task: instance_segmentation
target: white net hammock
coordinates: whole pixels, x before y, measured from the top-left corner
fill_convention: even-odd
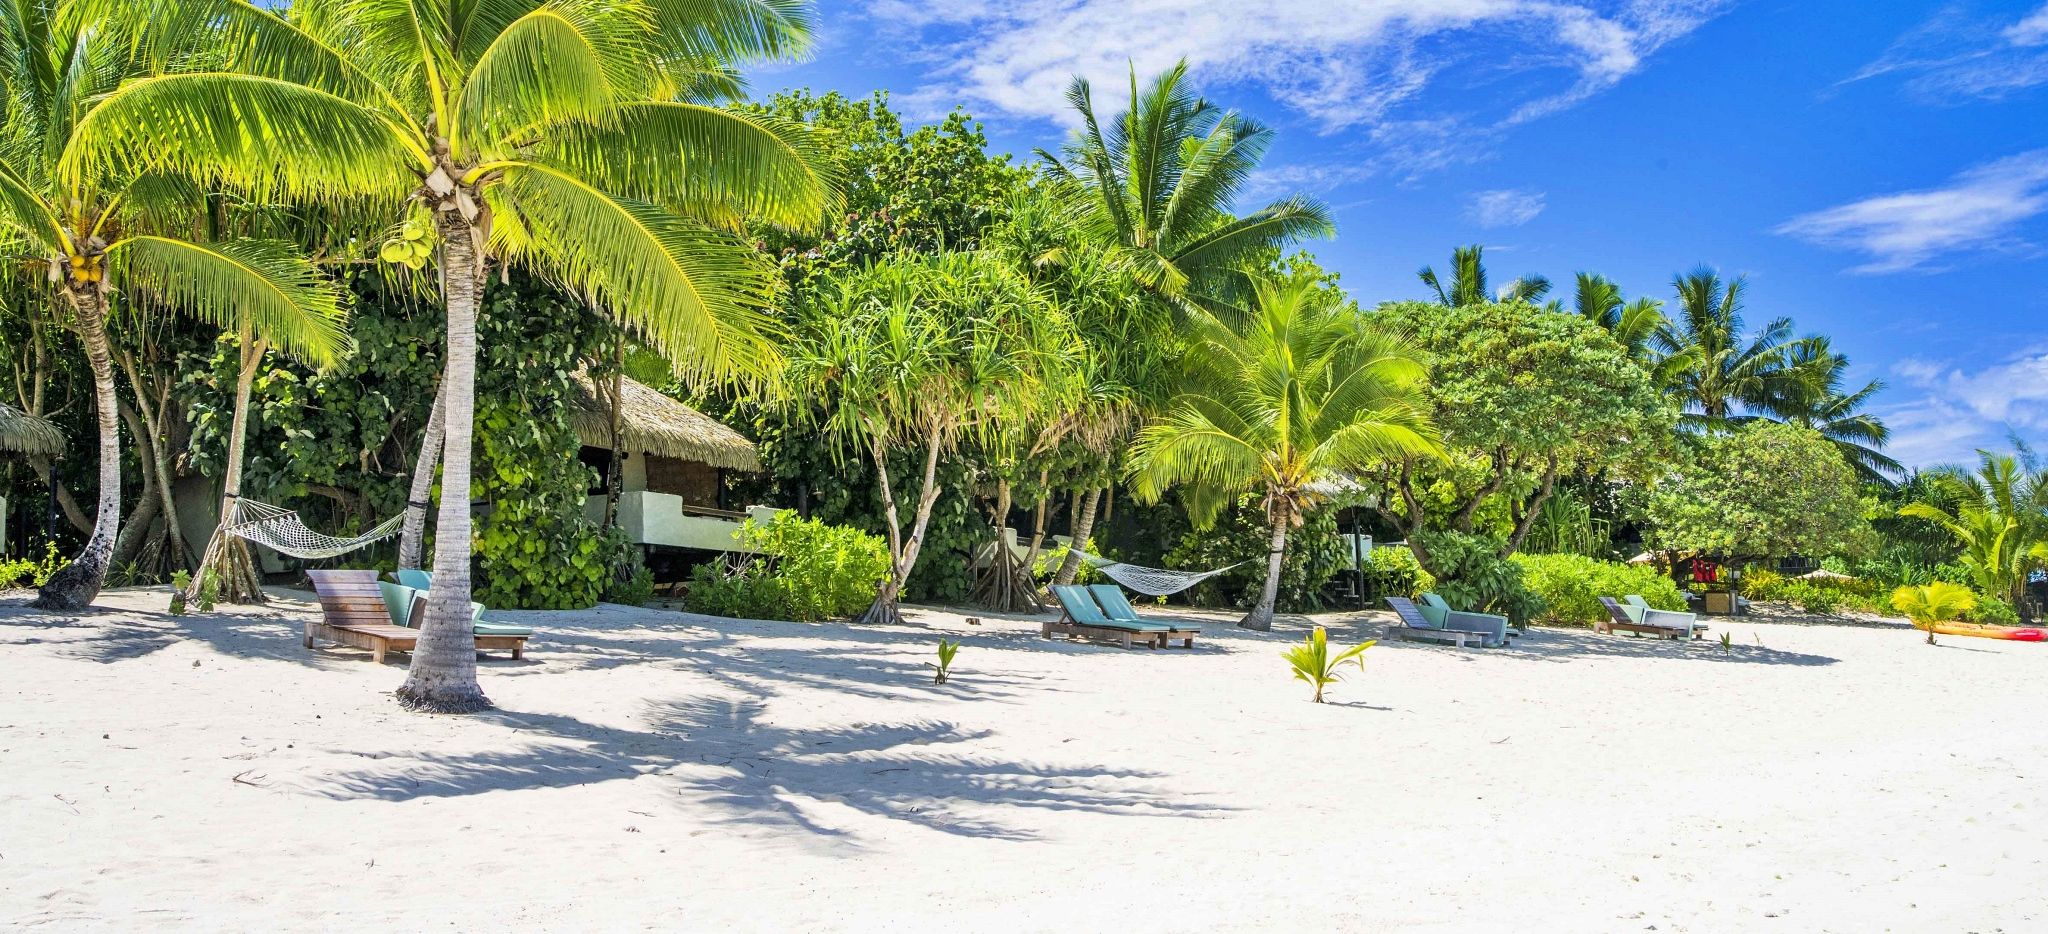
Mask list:
[[[1224,573],[1244,563],[1240,562],[1221,568],[1203,571],[1192,571],[1152,568],[1123,563],[1084,552],[1079,552],[1083,560],[1096,570],[1135,592],[1151,596],[1166,596],[1191,588],[1202,581]]]
[[[296,511],[236,497],[228,520],[223,525],[223,532],[270,548],[281,553],[304,559],[325,559],[348,553],[397,533],[403,522],[403,514],[393,517],[364,533],[351,538],[341,538],[317,532],[304,525]]]

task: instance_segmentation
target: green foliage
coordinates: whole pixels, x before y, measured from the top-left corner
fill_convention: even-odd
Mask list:
[[[1925,500],[1900,507],[1901,516],[1928,521],[1948,532],[1962,547],[1956,561],[1964,567],[1978,590],[2019,601],[2030,573],[2048,564],[2048,469],[2041,469],[2028,458],[1980,452],[1980,468],[1972,474],[1953,469],[1930,473]]]
[[[1871,534],[1863,515],[1855,476],[1832,442],[1808,428],[1758,421],[1732,432],[1705,436],[1691,460],[1658,483],[1646,506],[1655,548],[1732,557],[1773,557],[1794,554],[1825,554],[1854,549],[1868,542]]]
[[[586,494],[596,478],[574,455],[581,445],[571,423],[570,376],[582,359],[615,332],[583,303],[528,277],[514,277],[511,283],[490,285],[478,323],[479,349],[472,497],[492,505],[477,516],[473,530],[478,575],[473,582],[475,600],[499,608],[572,609],[593,606],[630,559],[632,547],[616,529],[608,535],[585,515]]]
[[[1206,530],[1188,530],[1162,558],[1163,567],[1204,570],[1238,564],[1226,573],[1207,579],[1184,593],[1191,604],[1203,607],[1249,607],[1261,595],[1272,530],[1255,494],[1243,494]],[[1276,607],[1280,612],[1301,613],[1322,609],[1321,587],[1350,561],[1343,540],[1339,538],[1334,510],[1316,510],[1290,534],[1282,565]]]
[[[1558,491],[1543,502],[1520,550],[1527,553],[1580,555],[1592,558],[1605,558],[1613,555],[1611,526],[1607,520],[1595,517],[1590,506],[1568,491]]]
[[[2000,597],[1980,593],[1975,596],[1975,606],[1965,612],[1965,618],[1972,622],[1994,625],[2017,625],[2021,620],[2015,608],[2008,602]]]
[[[1975,608],[1978,599],[1966,588],[1944,582],[1936,582],[1928,585],[1899,587],[1891,596],[1891,605],[1911,620],[1915,625],[1927,630],[1927,644],[1935,644],[1935,624],[1953,620]]]
[[[886,543],[876,536],[849,527],[829,525],[818,520],[801,520],[786,509],[767,525],[747,520],[735,534],[742,546],[759,552],[728,575],[714,565],[701,565],[695,570],[685,603],[690,610],[711,615],[810,622],[849,617],[868,607],[891,568]]]
[[[185,592],[190,583],[190,573],[182,568],[173,573],[171,578],[172,590],[168,610],[171,615],[177,616],[185,614],[187,607]]]
[[[949,640],[942,638],[937,647],[937,656],[938,660],[937,664],[925,663],[935,670],[933,682],[937,686],[948,682],[950,667],[956,657],[961,644],[960,640]]]
[[[652,599],[655,588],[652,572],[642,561],[633,560],[627,573],[622,577],[614,576],[601,597],[605,602],[629,606],[643,606]],[[637,558],[638,550],[634,548],[633,553]]]
[[[1641,595],[1653,608],[1683,612],[1687,607],[1686,600],[1672,580],[1654,568],[1593,559],[1573,554],[1515,554],[1512,559],[1522,569],[1524,585],[1542,601],[1543,608],[1534,618],[1552,625],[1590,625],[1607,618],[1607,611],[1598,599],[1603,596],[1619,599],[1628,595]]]
[[[12,560],[0,560],[0,589],[9,589],[19,586],[41,587],[54,574],[69,562],[60,553],[55,542],[46,542],[43,557],[39,559],[25,557]]]
[[[1434,532],[1418,537],[1418,542],[1428,554],[1436,578],[1435,591],[1456,609],[1505,615],[1513,624],[1521,625],[1543,611],[1542,599],[1524,584],[1522,565],[1503,557],[1504,543],[1487,536],[1453,532]]]
[[[1318,625],[1305,639],[1304,644],[1287,650],[1282,656],[1288,661],[1296,679],[1311,684],[1314,689],[1313,703],[1323,703],[1324,687],[1340,680],[1335,670],[1348,661],[1355,661],[1362,674],[1365,670],[1362,653],[1375,645],[1377,640],[1369,640],[1331,657],[1325,629]]]
[[[1413,599],[1426,591],[1433,591],[1436,586],[1436,579],[1422,568],[1410,549],[1396,547],[1377,547],[1362,563],[1361,570],[1364,577],[1364,593],[1369,605],[1379,605],[1386,597],[1393,596]],[[1344,554],[1340,542],[1339,553]]]
[[[202,613],[210,613],[214,611],[220,592],[220,581],[216,572],[213,568],[209,567],[201,571],[200,585],[196,601],[198,611]]]

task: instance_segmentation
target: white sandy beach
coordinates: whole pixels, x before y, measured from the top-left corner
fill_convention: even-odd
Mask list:
[[[1276,654],[1305,630],[1299,619],[1259,636],[1212,617],[1196,650],[1137,651],[1040,641],[1035,622],[912,610],[913,626],[883,628],[732,621],[612,606],[581,612],[500,614],[541,630],[526,662],[485,662],[483,684],[502,712],[470,717],[414,716],[391,702],[405,656],[380,668],[355,649],[301,649],[302,592],[264,609],[169,618],[161,592],[116,591],[99,612],[67,621],[24,610],[20,593],[0,607],[0,924],[56,930],[679,930],[2022,931],[2048,928],[2048,732],[2039,713],[2048,646],[1952,638],[1931,649],[1910,629],[1733,622],[1736,650],[1542,629],[1501,651],[1383,643],[1317,707]],[[965,633],[953,684],[935,688],[922,667],[941,633]],[[1335,642],[1379,634],[1381,616],[1326,617]]]

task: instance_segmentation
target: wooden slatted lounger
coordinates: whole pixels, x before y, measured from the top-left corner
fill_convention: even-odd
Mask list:
[[[322,617],[306,622],[303,643],[307,649],[315,648],[316,638],[371,651],[373,662],[381,664],[389,651],[410,652],[416,647],[419,631],[392,623],[374,570],[308,570],[307,575],[313,584],[321,605]],[[477,649],[508,649],[515,660],[522,658],[526,636],[477,635]]]
[[[1638,620],[1635,614],[1629,612],[1631,608],[1610,597],[1599,597],[1600,601],[1609,613],[1609,620],[1595,623],[1595,631],[1608,634],[1618,631],[1657,636],[1662,639],[1685,639],[1693,636],[1693,629],[1689,624],[1683,628],[1650,624]]]
[[[1108,619],[1083,587],[1076,585],[1055,585],[1052,590],[1063,611],[1059,619],[1044,623],[1041,630],[1042,637],[1050,639],[1057,635],[1107,640],[1129,649],[1135,644],[1155,649],[1163,648],[1172,628],[1166,625],[1141,622],[1121,622]]]

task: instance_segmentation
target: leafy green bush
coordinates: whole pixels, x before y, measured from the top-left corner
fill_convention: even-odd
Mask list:
[[[2020,621],[2017,611],[2009,602],[1999,597],[1977,593],[1975,606],[1963,615],[1969,622],[1997,625],[2017,625]]]
[[[58,570],[69,562],[61,556],[54,542],[46,542],[44,556],[40,560],[26,557],[20,559],[0,561],[0,589],[7,589],[19,586],[41,587]]]
[[[1419,537],[1438,576],[1433,590],[1455,609],[1504,615],[1519,626],[1543,611],[1542,599],[1525,586],[1521,564],[1501,556],[1503,542],[1487,536],[1452,532],[1438,532]]]
[[[1827,615],[1834,613],[1843,602],[1845,591],[1830,585],[1798,580],[1792,580],[1779,587],[1776,599],[1798,605],[1806,613]]]
[[[1511,559],[1522,568],[1524,585],[1542,600],[1543,608],[1536,618],[1552,625],[1589,625],[1607,618],[1607,612],[1598,598],[1640,595],[1654,608],[1678,611],[1686,610],[1686,600],[1673,581],[1652,567],[1601,561],[1576,554],[1517,554]]]
[[[1237,565],[1225,573],[1201,582],[1186,593],[1193,605],[1209,607],[1245,607],[1256,602],[1265,579],[1272,532],[1258,494],[1247,494],[1222,513],[1210,529],[1189,531],[1162,559],[1164,568],[1203,569]],[[1338,536],[1334,509],[1319,509],[1309,515],[1301,527],[1289,531],[1276,606],[1282,612],[1311,612],[1322,608],[1321,589],[1349,560],[1343,540]]]
[[[849,617],[869,607],[891,566],[886,543],[879,537],[848,527],[828,525],[819,520],[801,520],[787,509],[766,525],[750,519],[734,534],[738,542],[760,553],[728,575],[716,564],[697,567],[684,603],[690,610],[711,615],[813,622],[827,619]]]
[[[1369,605],[1377,606],[1387,597],[1416,598],[1420,593],[1431,590],[1436,584],[1435,578],[1422,568],[1410,550],[1398,547],[1386,548],[1375,547],[1362,564],[1365,597]]]

